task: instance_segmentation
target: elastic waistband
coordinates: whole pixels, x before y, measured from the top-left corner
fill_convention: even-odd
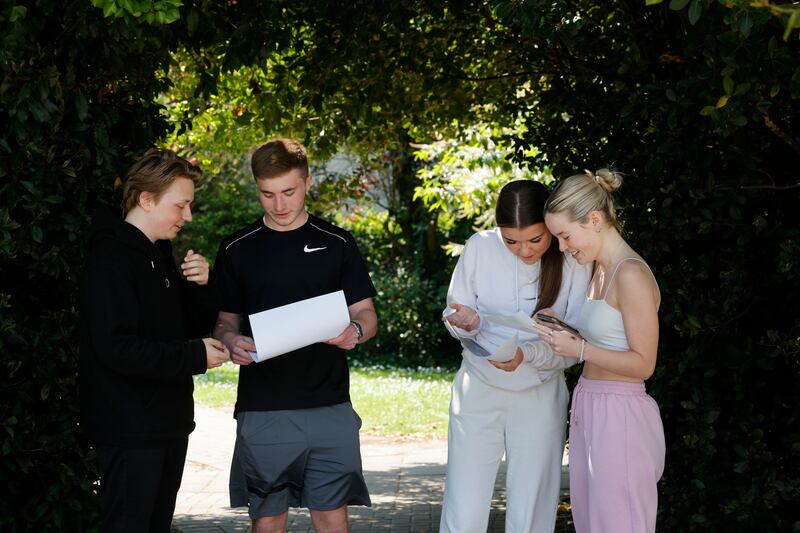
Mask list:
[[[601,380],[589,379],[581,376],[577,385],[576,391],[579,389],[584,392],[613,394],[624,395],[634,395],[639,396],[646,395],[646,389],[644,383],[637,383],[609,380]]]

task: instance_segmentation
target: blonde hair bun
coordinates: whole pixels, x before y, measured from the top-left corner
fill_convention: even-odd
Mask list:
[[[605,167],[595,172],[586,170],[581,174],[570,176],[559,183],[552,192],[545,205],[545,213],[555,213],[566,211],[569,215],[571,220],[585,223],[592,212],[597,211],[604,213],[609,223],[619,230],[619,225],[616,217],[613,196],[613,192],[622,185],[622,175]]]
[[[607,192],[610,193],[619,188],[622,184],[622,175],[607,168],[601,168],[595,172],[585,171],[591,178]]]

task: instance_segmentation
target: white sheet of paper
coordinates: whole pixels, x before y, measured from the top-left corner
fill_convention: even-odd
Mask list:
[[[494,323],[530,333],[539,333],[533,326],[533,321],[530,316],[520,311],[512,315],[484,315],[486,319]]]
[[[516,333],[515,335],[502,344],[495,352],[488,356],[487,359],[499,362],[507,362],[514,358],[518,344],[518,336]]]
[[[511,360],[515,356],[518,340],[518,335],[515,335],[502,344],[494,353],[490,353],[474,340],[463,338],[459,338],[461,345],[475,355],[490,360],[501,362],[506,362]]]
[[[344,294],[342,290],[249,315],[250,324],[257,350],[255,354],[251,353],[255,362],[266,360],[309,345],[336,337],[348,326],[350,318]]]
[[[515,335],[500,346],[494,353],[490,353],[482,346],[474,340],[462,337],[458,333],[452,325],[445,319],[444,324],[452,336],[460,341],[463,347],[475,355],[491,360],[502,362],[507,362],[515,357],[518,340],[518,335]],[[449,316],[456,311],[449,307],[443,312],[443,318]]]

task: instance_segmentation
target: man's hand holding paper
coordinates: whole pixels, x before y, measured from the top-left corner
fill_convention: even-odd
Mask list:
[[[253,359],[258,362],[287,353],[318,342],[327,342],[342,347],[347,343],[352,344],[348,330],[354,330],[349,324],[350,316],[343,291],[342,290],[303,300],[279,307],[249,315],[254,342],[257,349]]]
[[[337,337],[324,341],[328,344],[331,344],[343,349],[348,350],[355,348],[358,342],[358,333],[352,325],[349,324]]]
[[[238,335],[232,338],[231,346],[234,348],[230,349],[232,362],[239,365],[247,365],[254,362],[253,355],[256,351],[256,346],[252,338],[242,335]]]
[[[252,353],[256,352],[256,346],[252,338],[245,336],[239,334],[240,328],[240,318],[239,314],[220,311],[214,333],[214,336],[224,343],[230,353],[230,360],[234,363],[240,365],[247,365],[253,362],[253,358]]]

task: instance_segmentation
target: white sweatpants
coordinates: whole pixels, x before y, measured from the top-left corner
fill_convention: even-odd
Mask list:
[[[452,390],[448,436],[448,458],[440,533],[486,533],[493,489],[500,462],[505,452],[507,464],[506,486],[507,490],[506,533],[552,533],[555,525],[561,474],[561,465],[565,436],[568,392],[562,375],[543,384],[521,391],[511,391],[494,387],[477,379],[462,365],[455,378]]]

